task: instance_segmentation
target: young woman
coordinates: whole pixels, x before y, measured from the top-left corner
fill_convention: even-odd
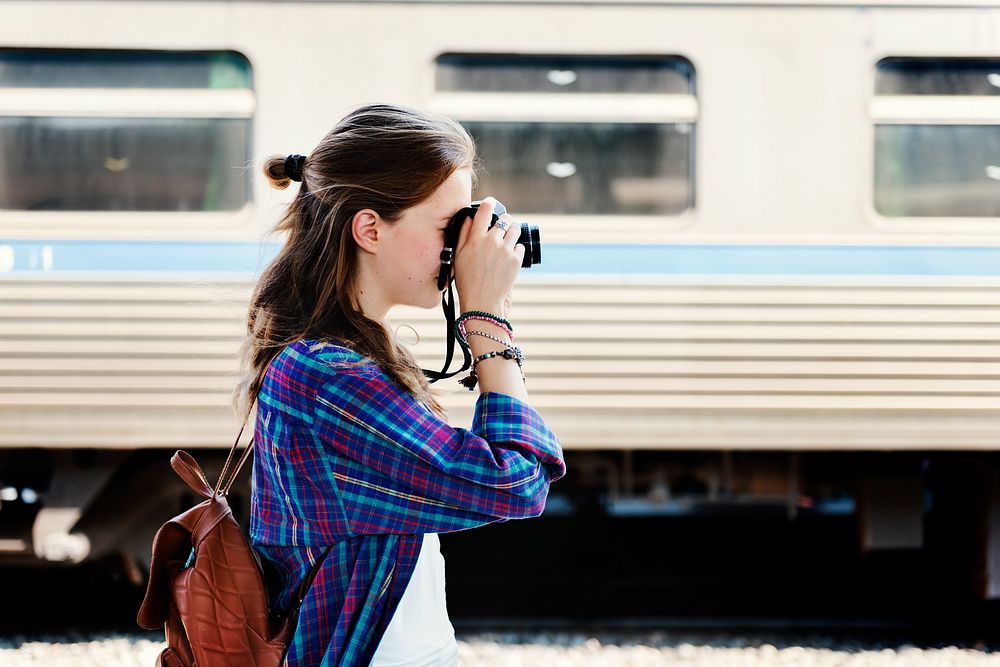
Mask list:
[[[457,646],[446,608],[444,570],[437,534],[541,514],[550,483],[566,474],[560,443],[528,401],[519,360],[499,353],[515,349],[509,316],[509,295],[525,249],[516,243],[520,229],[505,216],[489,229],[494,200],[485,199],[475,217],[464,221],[456,251],[454,278],[468,347],[476,359],[479,392],[471,429],[451,427],[412,354],[395,337],[384,318],[398,304],[432,308],[440,303],[437,279],[445,225],[456,212],[470,204],[476,159],[474,141],[457,122],[400,107],[377,105],[360,108],[343,119],[309,156],[273,157],[264,171],[278,189],[300,180],[299,190],[277,229],[288,233],[285,245],[260,277],[251,301],[243,358],[246,375],[236,390],[235,406],[244,416],[257,397],[250,534],[269,581],[272,611],[293,609],[303,582],[316,564],[315,577],[304,599],[286,664],[308,666],[457,665]]]

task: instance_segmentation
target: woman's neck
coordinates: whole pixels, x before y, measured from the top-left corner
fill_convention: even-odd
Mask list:
[[[384,325],[386,315],[393,305],[388,300],[379,288],[379,284],[370,266],[365,262],[361,260],[357,277],[357,295],[358,305],[362,313],[368,318]]]

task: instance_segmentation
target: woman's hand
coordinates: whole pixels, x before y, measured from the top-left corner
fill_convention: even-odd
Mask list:
[[[488,229],[497,200],[488,197],[482,201],[474,218],[465,220],[460,232],[455,255],[455,280],[462,311],[479,310],[506,318],[510,307],[510,291],[520,269],[525,247],[517,243],[521,227],[510,222],[510,217],[504,213],[498,220],[509,223],[504,230],[498,225]],[[527,402],[528,398],[520,367],[510,359],[490,357],[478,364],[475,369],[480,392],[496,392],[506,394]],[[484,332],[512,345],[504,329],[493,323],[475,320],[468,323],[467,330]],[[470,336],[468,342],[474,357],[497,351],[497,343],[481,336]]]
[[[489,229],[496,200],[489,196],[482,201],[474,218],[465,220],[461,229],[455,255],[455,282],[462,311],[481,310],[504,317],[509,311],[509,293],[520,269],[525,247],[517,243],[521,227],[512,223],[509,214],[500,215],[499,220],[509,223],[506,229],[501,229],[499,224]]]

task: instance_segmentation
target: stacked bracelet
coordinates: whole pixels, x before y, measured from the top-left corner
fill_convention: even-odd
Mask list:
[[[469,332],[466,330],[465,323],[469,320],[476,320],[489,322],[499,327],[505,331],[512,342],[514,341],[513,332],[513,328],[509,321],[484,311],[467,311],[458,318],[455,323],[455,330],[454,334],[460,344],[465,350],[470,351],[467,340]]]
[[[523,368],[524,356],[520,348],[513,346],[502,339],[486,332],[466,330],[465,323],[470,320],[477,320],[489,322],[499,327],[506,332],[512,344],[513,341],[513,326],[505,319],[484,311],[466,311],[455,321],[455,336],[465,351],[472,352],[468,342],[468,337],[472,335],[478,335],[502,344],[506,349],[488,352],[475,358],[469,375],[458,382],[471,391],[476,385],[478,381],[478,376],[475,369],[477,364],[487,359],[499,356],[511,360],[515,360],[520,368]],[[523,380],[524,376],[522,369],[521,374]]]

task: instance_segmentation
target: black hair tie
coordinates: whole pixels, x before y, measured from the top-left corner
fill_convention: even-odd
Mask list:
[[[293,181],[300,182],[302,181],[302,171],[306,157],[298,154],[294,154],[286,157],[284,164],[284,169],[285,175]]]

